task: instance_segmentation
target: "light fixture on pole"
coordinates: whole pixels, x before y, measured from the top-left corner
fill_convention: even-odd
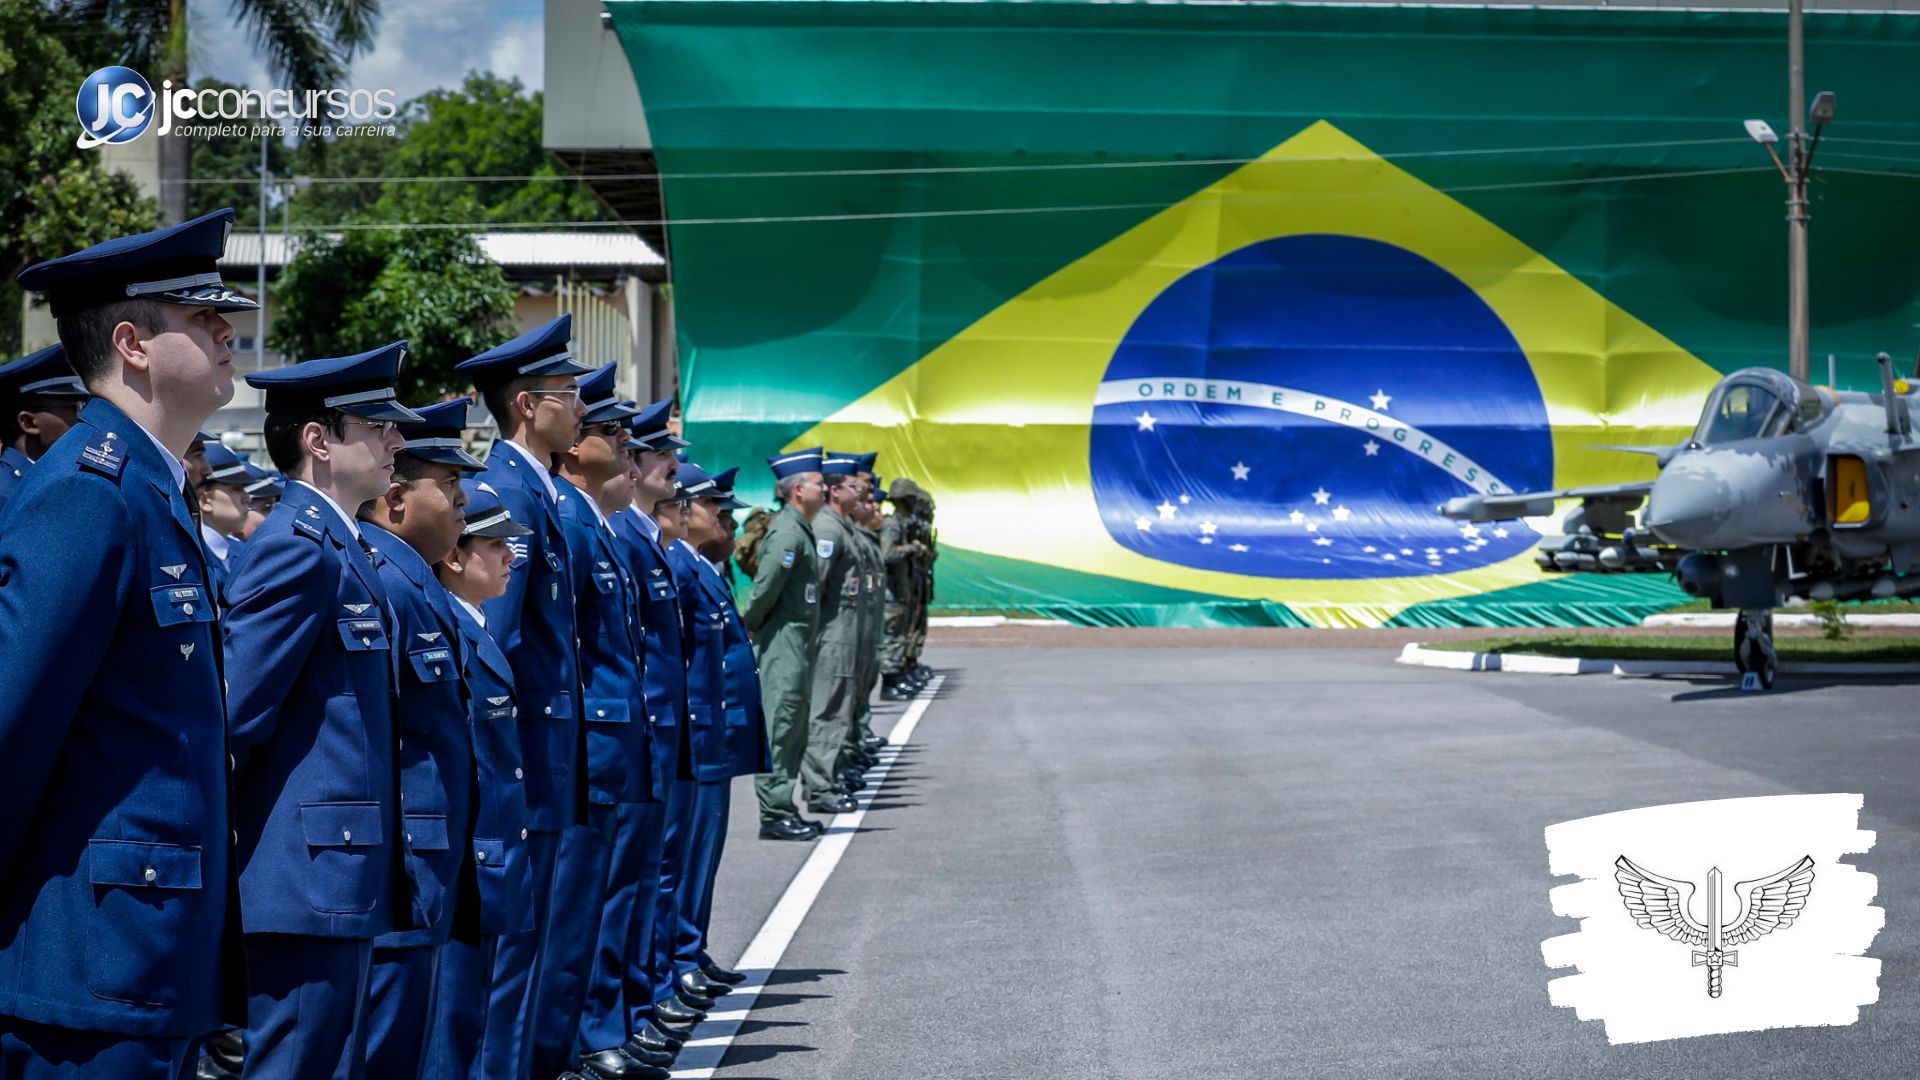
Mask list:
[[[1807,184],[1813,156],[1823,128],[1833,120],[1837,98],[1832,91],[1821,91],[1806,114],[1812,133],[1810,137],[1800,118],[1805,102],[1802,22],[1803,0],[1792,0],[1789,6],[1789,73],[1790,125],[1787,160],[1783,162],[1772,146],[1779,138],[1765,120],[1745,120],[1747,135],[1766,149],[1780,171],[1788,189],[1787,206],[1789,254],[1789,372],[1794,379],[1810,381],[1810,345]]]

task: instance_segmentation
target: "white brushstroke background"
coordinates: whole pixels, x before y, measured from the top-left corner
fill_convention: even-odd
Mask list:
[[[1544,831],[1553,875],[1577,875],[1583,880],[1550,890],[1554,913],[1582,920],[1579,932],[1544,940],[1542,957],[1550,968],[1577,968],[1579,972],[1548,983],[1551,1004],[1574,1009],[1580,1020],[1602,1020],[1609,1043],[1633,1043],[1785,1027],[1850,1025],[1858,1019],[1860,1006],[1877,1002],[1880,961],[1863,955],[1885,922],[1884,909],[1871,905],[1878,888],[1876,878],[1838,860],[1870,850],[1876,834],[1858,829],[1860,794],[1812,794],[1683,803],[1642,808],[1555,824]],[[1770,876],[1808,855],[1815,861],[1815,877],[1803,912],[1791,925],[1738,947],[1738,965],[1725,968],[1723,997],[1714,1000],[1706,995],[1706,968],[1691,966],[1691,947],[1638,925],[1626,909],[1613,875],[1615,858],[1623,854],[1651,872],[1695,883],[1692,916],[1704,924],[1706,871],[1717,865],[1723,872],[1727,924],[1738,917],[1731,886],[1736,882]]]

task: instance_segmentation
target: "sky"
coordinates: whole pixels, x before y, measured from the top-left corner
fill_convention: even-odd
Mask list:
[[[530,90],[543,87],[544,0],[384,0],[374,48],[354,58],[347,86],[394,90],[397,101],[404,101],[432,88],[457,85],[468,70],[479,69],[519,78]],[[194,78],[216,77],[244,87],[269,88],[280,84],[269,75],[234,14],[230,0],[189,0],[190,75]]]

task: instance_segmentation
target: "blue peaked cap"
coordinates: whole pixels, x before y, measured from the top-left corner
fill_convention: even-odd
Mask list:
[[[629,428],[635,438],[643,444],[645,449],[654,451],[684,449],[692,444],[673,433],[668,427],[673,399],[667,398],[638,408],[637,413],[629,422]]]
[[[0,402],[10,402],[21,397],[36,396],[85,398],[91,396],[68,362],[63,345],[55,344],[0,365]]]
[[[467,497],[463,537],[503,538],[531,535],[532,530],[514,520],[495,489],[482,476],[462,479],[461,486]]]
[[[136,298],[229,311],[258,309],[257,302],[226,287],[217,268],[233,224],[234,210],[225,208],[167,228],[109,240],[76,253],[35,264],[17,275],[21,289],[45,295],[55,317],[60,317],[108,303]]]
[[[817,447],[808,450],[794,451],[773,455],[766,459],[776,479],[811,472],[821,472],[823,464],[823,450]]]
[[[638,412],[634,406],[618,399],[615,384],[617,377],[617,365],[610,363],[594,370],[589,374],[580,378],[577,384],[585,413],[582,423],[602,423],[612,421],[626,421]]]
[[[426,461],[459,466],[468,472],[484,471],[485,465],[468,451],[464,437],[467,416],[471,403],[469,398],[463,396],[414,410],[420,418],[419,422],[402,425],[401,430],[406,440],[399,452]]]
[[[725,510],[744,509],[749,505],[734,496],[734,486],[740,469],[736,465],[712,476],[715,486],[713,493],[709,496],[719,501],[719,509]]]
[[[300,362],[277,369],[247,374],[244,379],[252,386],[265,392],[266,412],[327,408],[374,420],[417,423],[422,417],[399,403],[393,387],[408,344],[403,340],[382,347],[349,356]]]
[[[250,476],[245,459],[218,441],[211,441],[205,445],[205,458],[210,470],[207,481],[244,487],[258,477]]]
[[[594,370],[576,361],[570,352],[572,315],[568,313],[456,365],[454,370],[466,375],[478,386],[483,388],[523,377],[584,375]]]

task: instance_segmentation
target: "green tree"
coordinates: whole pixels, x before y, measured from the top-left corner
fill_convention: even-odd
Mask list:
[[[499,267],[486,259],[471,236],[454,230],[360,230],[332,238],[309,235],[305,246],[283,273],[273,292],[279,304],[269,343],[286,357],[305,358],[346,355],[406,338],[410,351],[401,371],[399,388],[404,401],[427,403],[467,389],[467,379],[452,372],[455,364],[511,337],[514,292]]]
[[[100,169],[98,154],[77,149],[72,95],[87,72],[73,52],[74,35],[56,22],[39,0],[0,0],[0,114],[9,120],[0,126],[0,359],[12,358],[21,349],[21,295],[13,281],[19,270],[40,259],[62,255],[119,234],[144,230],[154,226],[158,209],[124,174]]]

